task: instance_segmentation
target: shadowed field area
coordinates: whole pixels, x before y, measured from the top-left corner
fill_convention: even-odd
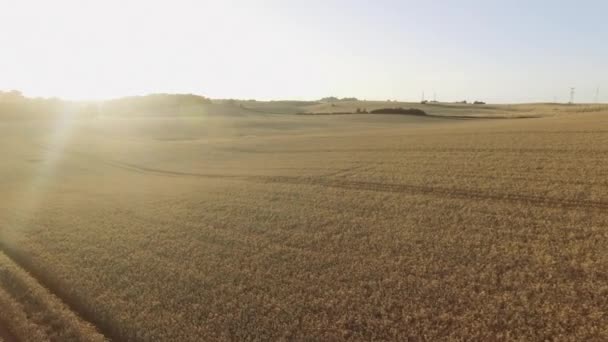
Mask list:
[[[0,302],[14,314],[0,314],[0,324],[19,340],[32,340],[32,333],[50,340],[112,340],[197,341],[228,340],[481,340],[554,340],[575,341],[608,339],[608,230],[608,111],[605,107],[545,105],[490,106],[389,104],[422,109],[434,117],[372,114],[342,115],[295,115],[299,113],[328,113],[338,109],[321,103],[208,103],[177,115],[156,112],[154,116],[101,114],[85,116],[60,115],[34,120],[0,120]],[[341,103],[345,110],[387,108],[387,103]],[[481,117],[458,121],[457,116]]]

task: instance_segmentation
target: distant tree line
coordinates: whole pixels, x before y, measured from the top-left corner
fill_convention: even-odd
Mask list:
[[[34,118],[50,116],[64,112],[65,105],[63,101],[53,98],[31,98],[25,97],[20,91],[14,90],[9,91],[0,91],[0,118],[7,119]]]
[[[319,102],[330,103],[336,102],[359,101],[357,98],[353,97],[338,98],[336,97],[330,96],[332,97],[326,97],[319,100]]]
[[[479,101],[475,100],[477,101],[472,102],[472,104],[477,105],[485,105],[486,103],[482,101]],[[469,103],[465,100],[456,102],[455,103],[461,104],[465,104]]]
[[[210,99],[202,96],[191,94],[150,94],[152,95],[127,97],[113,100],[106,101],[101,103],[101,110],[103,114],[112,115],[174,115],[194,113],[201,108],[202,105],[207,105],[212,103]]]
[[[25,97],[20,91],[13,90],[9,91],[0,91],[0,119],[35,119],[67,114],[93,117],[101,115],[195,115],[203,112],[205,105],[211,104],[211,100],[202,96],[191,94],[157,94],[128,97],[105,101],[67,101],[55,98],[33,98]]]

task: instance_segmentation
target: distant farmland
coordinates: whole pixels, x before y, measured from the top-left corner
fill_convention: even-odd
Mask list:
[[[26,120],[28,114],[0,117],[0,340],[102,341],[228,341],[255,340],[362,341],[515,340],[608,341],[608,108],[602,106],[418,104],[348,101],[339,104],[286,102],[219,102],[194,100],[176,113],[173,104],[146,116],[148,108],[133,110],[131,106],[76,108],[70,116],[60,111]],[[397,107],[418,108],[431,115],[296,115]]]

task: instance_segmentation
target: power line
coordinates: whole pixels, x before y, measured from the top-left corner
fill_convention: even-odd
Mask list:
[[[569,104],[573,104],[574,103],[575,87],[571,87],[570,90],[570,99]]]

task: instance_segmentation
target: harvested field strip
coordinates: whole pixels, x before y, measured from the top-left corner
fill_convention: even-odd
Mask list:
[[[0,334],[7,341],[15,340],[24,341],[106,341],[105,337],[96,330],[94,326],[80,318],[59,298],[48,290],[45,286],[37,281],[31,274],[40,274],[40,272],[29,273],[5,253],[0,252],[0,308],[0,322],[5,324],[7,329],[10,328],[10,333]],[[0,245],[2,249],[6,251],[5,246]]]

